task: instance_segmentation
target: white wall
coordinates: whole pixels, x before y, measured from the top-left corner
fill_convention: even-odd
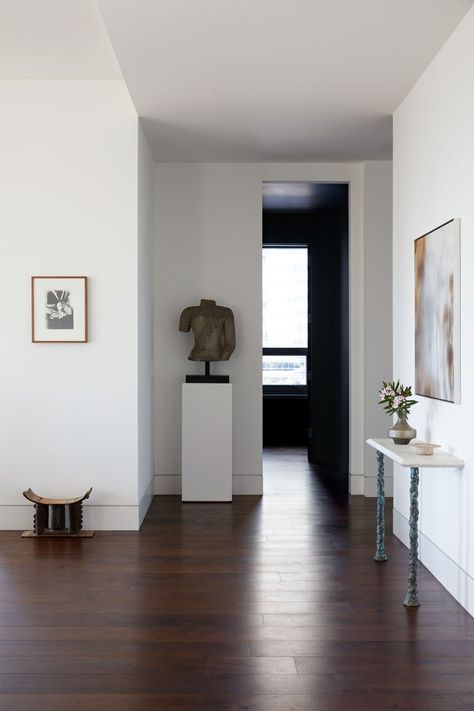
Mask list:
[[[140,121],[138,127],[138,335],[138,483],[139,523],[141,524],[153,497],[153,331],[154,275],[154,223],[155,165]]]
[[[180,489],[181,459],[181,387],[185,374],[203,371],[203,364],[189,362],[187,358],[193,344],[193,336],[178,332],[178,321],[183,308],[199,302],[200,298],[214,298],[218,304],[231,307],[235,318],[237,347],[229,362],[212,364],[214,373],[228,373],[234,386],[234,454],[233,459],[234,493],[261,493],[261,385],[259,372],[261,340],[260,312],[261,292],[261,227],[259,235],[261,196],[256,186],[255,168],[240,165],[158,164],[156,194],[157,205],[155,370],[156,455],[155,464],[156,493],[178,493]]]
[[[192,336],[178,332],[178,319],[182,309],[204,298],[215,298],[218,303],[233,308],[236,320],[237,348],[229,363],[213,364],[215,372],[229,373],[234,386],[234,493],[260,493],[262,489],[261,473],[262,425],[261,381],[261,296],[262,182],[266,180],[295,180],[349,182],[350,186],[350,291],[351,313],[350,341],[351,421],[350,450],[351,491],[364,494],[365,378],[364,351],[367,347],[364,334],[365,284],[380,277],[371,269],[364,279],[363,209],[364,203],[364,170],[362,164],[156,164],[156,220],[155,403],[156,428],[155,468],[157,493],[180,493],[180,392],[185,373],[199,371],[203,366],[186,361],[192,344]],[[384,165],[367,169],[371,179],[370,188],[378,195],[387,190],[383,200],[384,210],[390,204],[389,167]],[[369,231],[372,242],[381,236],[377,233],[378,224],[383,224],[383,239],[388,240],[384,252],[389,253],[390,234],[386,229],[386,223],[374,209]],[[379,304],[379,322],[388,308],[385,297]],[[381,357],[391,362],[390,348]],[[366,201],[372,204],[366,191]]]
[[[455,405],[420,397],[410,418],[420,437],[439,443],[467,461],[465,470],[421,470],[421,493],[420,514],[421,546],[420,558],[461,603],[474,615],[474,548],[472,514],[474,503],[473,469],[470,455],[472,443],[472,404],[474,400],[474,325],[471,312],[474,295],[473,265],[474,261],[474,98],[472,72],[474,65],[474,10],[471,10],[395,113],[394,126],[394,375],[409,383],[414,383],[414,306],[413,239],[452,218],[461,218],[462,261],[461,292],[462,313],[461,330],[462,347],[461,404]],[[396,467],[394,482],[394,531],[407,544],[408,492],[408,472]]]
[[[385,415],[378,402],[378,393],[383,380],[390,380],[392,376],[392,280],[391,276],[392,254],[392,162],[365,162],[364,167],[364,205],[363,209],[364,231],[364,354],[365,365],[364,370],[366,396],[364,405],[365,439],[372,437],[385,437],[392,421]],[[376,496],[376,478],[377,470],[374,450],[365,445],[364,492],[366,496]],[[386,461],[385,466],[385,496],[393,496],[392,462]]]
[[[123,81],[0,81],[0,200],[0,238],[1,242],[0,319],[2,331],[0,356],[0,528],[31,528],[33,511],[20,493],[30,486],[43,496],[66,496],[82,494],[90,485],[94,486],[84,523],[96,529],[138,527],[137,307],[137,118]],[[90,344],[31,344],[30,327],[30,276],[53,275],[88,275]]]

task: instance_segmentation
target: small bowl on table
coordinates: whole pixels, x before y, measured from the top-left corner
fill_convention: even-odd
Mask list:
[[[421,455],[433,455],[434,449],[440,447],[441,445],[431,443],[419,442],[415,442],[414,445],[416,454]]]

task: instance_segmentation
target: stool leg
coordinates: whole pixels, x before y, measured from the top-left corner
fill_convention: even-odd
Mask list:
[[[385,505],[384,482],[384,456],[382,452],[378,451],[376,453],[378,466],[377,481],[377,513],[376,536],[376,553],[374,556],[374,560],[380,562],[387,561],[388,557],[386,554],[384,541],[385,525]]]
[[[82,502],[77,504],[70,505],[70,534],[77,534],[81,531],[82,527]]]
[[[410,514],[409,525],[410,531],[409,535],[410,539],[409,564],[408,589],[406,597],[403,604],[406,606],[410,606],[416,607],[420,605],[417,593],[417,578],[418,556],[418,519],[419,515],[418,502],[419,468],[412,466],[410,478]]]
[[[51,507],[51,529],[55,531],[61,531],[65,529],[65,506],[61,504],[52,504]]]
[[[34,525],[34,532],[38,535],[42,535],[48,526],[48,506],[40,504],[35,504]]]

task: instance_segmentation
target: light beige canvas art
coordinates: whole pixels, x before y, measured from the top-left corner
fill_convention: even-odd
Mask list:
[[[460,221],[456,218],[415,240],[415,389],[417,394],[450,402],[460,402]]]

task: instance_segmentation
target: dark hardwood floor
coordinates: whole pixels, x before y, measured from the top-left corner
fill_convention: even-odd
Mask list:
[[[301,451],[273,450],[266,455],[266,497],[235,497],[233,504],[182,504],[177,496],[156,498],[140,533],[100,533],[90,540],[21,540],[16,532],[0,533],[0,710],[227,711],[382,711],[386,709],[441,711],[474,710],[474,621],[422,566],[419,575],[422,608],[406,609],[401,603],[406,591],[407,549],[388,534],[387,547],[390,559],[385,565],[373,562],[375,501],[333,492],[310,469]]]

